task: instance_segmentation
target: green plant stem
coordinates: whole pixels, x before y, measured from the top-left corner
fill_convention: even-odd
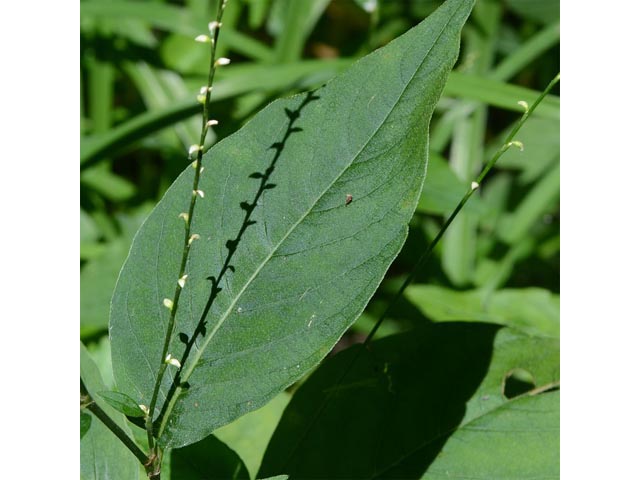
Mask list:
[[[525,109],[524,113],[506,138],[504,143],[500,149],[499,148],[478,176],[441,228],[434,239],[430,243],[417,262],[415,266],[391,300],[366,338],[364,344],[368,346],[381,324],[387,316],[391,308],[403,294],[406,289],[429,259],[435,248],[450,225],[489,172],[495,165],[498,160],[510,147],[514,146],[513,139],[524,124],[543,99],[558,82],[560,78],[560,72],[550,82],[544,90],[530,107]]]
[[[196,201],[201,170],[204,143],[209,127],[209,106],[212,84],[217,66],[215,57],[220,27],[212,29],[211,54],[208,79],[202,113],[202,126],[196,159],[194,163],[195,172],[191,197],[189,207],[185,221],[185,231],[182,256],[179,273],[177,279],[182,279],[185,274],[186,265],[191,244],[191,224]],[[182,289],[181,285],[177,283],[174,293],[167,330],[166,331],[164,344],[160,361],[160,365],[156,379],[148,414],[145,425],[150,449],[159,456],[159,452],[153,434],[153,419],[159,392],[167,365],[166,360],[175,325],[175,320]],[[226,0],[219,0],[218,11],[216,20],[220,26]]]
[[[115,434],[118,438],[136,457],[142,465],[146,464],[148,460],[147,456],[110,416],[92,399],[81,377],[80,381],[81,383],[80,389],[81,395],[81,408],[85,408],[91,412],[110,430]]]

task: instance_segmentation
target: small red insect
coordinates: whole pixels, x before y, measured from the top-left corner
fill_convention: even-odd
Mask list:
[[[352,201],[353,200],[353,196],[351,194],[347,194],[346,196],[346,200],[345,205],[349,205]]]

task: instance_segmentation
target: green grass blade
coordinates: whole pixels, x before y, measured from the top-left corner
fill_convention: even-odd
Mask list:
[[[452,72],[443,95],[448,96],[480,101],[492,106],[521,113],[523,108],[517,102],[524,99],[530,106],[540,94],[540,92],[526,88],[474,75]],[[547,95],[532,115],[559,120],[560,116],[560,98],[553,95]]]
[[[508,80],[550,48],[558,43],[560,39],[560,27],[559,22],[555,22],[539,32],[526,41],[523,45],[497,65],[490,74],[490,77],[496,80]]]
[[[271,92],[309,86],[327,81],[353,62],[349,59],[338,59],[334,60],[321,60],[305,61],[287,65],[246,65],[230,66],[221,72],[211,95],[213,101],[217,101],[257,90]],[[103,135],[86,137],[81,140],[81,165],[83,169],[95,163],[108,153],[112,153],[163,128],[170,126],[200,112],[201,108],[194,98],[190,97],[164,109],[145,112],[117,126]]]

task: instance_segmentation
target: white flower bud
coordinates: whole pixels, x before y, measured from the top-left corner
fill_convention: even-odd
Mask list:
[[[524,150],[524,146],[522,142],[518,141],[511,141],[513,142],[509,142],[508,147],[514,146],[518,147],[522,152]]]
[[[170,355],[172,354],[168,354],[165,359],[165,363],[169,365],[172,365],[178,368],[181,368],[181,365],[179,361],[175,358]]]

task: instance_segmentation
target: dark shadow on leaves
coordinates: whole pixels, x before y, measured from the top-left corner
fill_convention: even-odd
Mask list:
[[[422,476],[464,417],[467,403],[486,375],[492,355],[494,338],[500,326],[478,323],[441,323],[428,325],[407,333],[391,336],[375,342],[366,350],[359,345],[340,353],[323,364],[297,391],[286,409],[266,451],[259,474],[259,478],[288,473],[290,479],[350,479],[373,478],[416,479]],[[351,363],[352,365],[343,381],[338,380]]]
[[[226,480],[230,479],[249,480],[250,476],[248,471],[241,459],[233,450],[214,436],[211,435],[198,442],[182,448],[170,450],[171,462],[171,477],[182,480]]]

